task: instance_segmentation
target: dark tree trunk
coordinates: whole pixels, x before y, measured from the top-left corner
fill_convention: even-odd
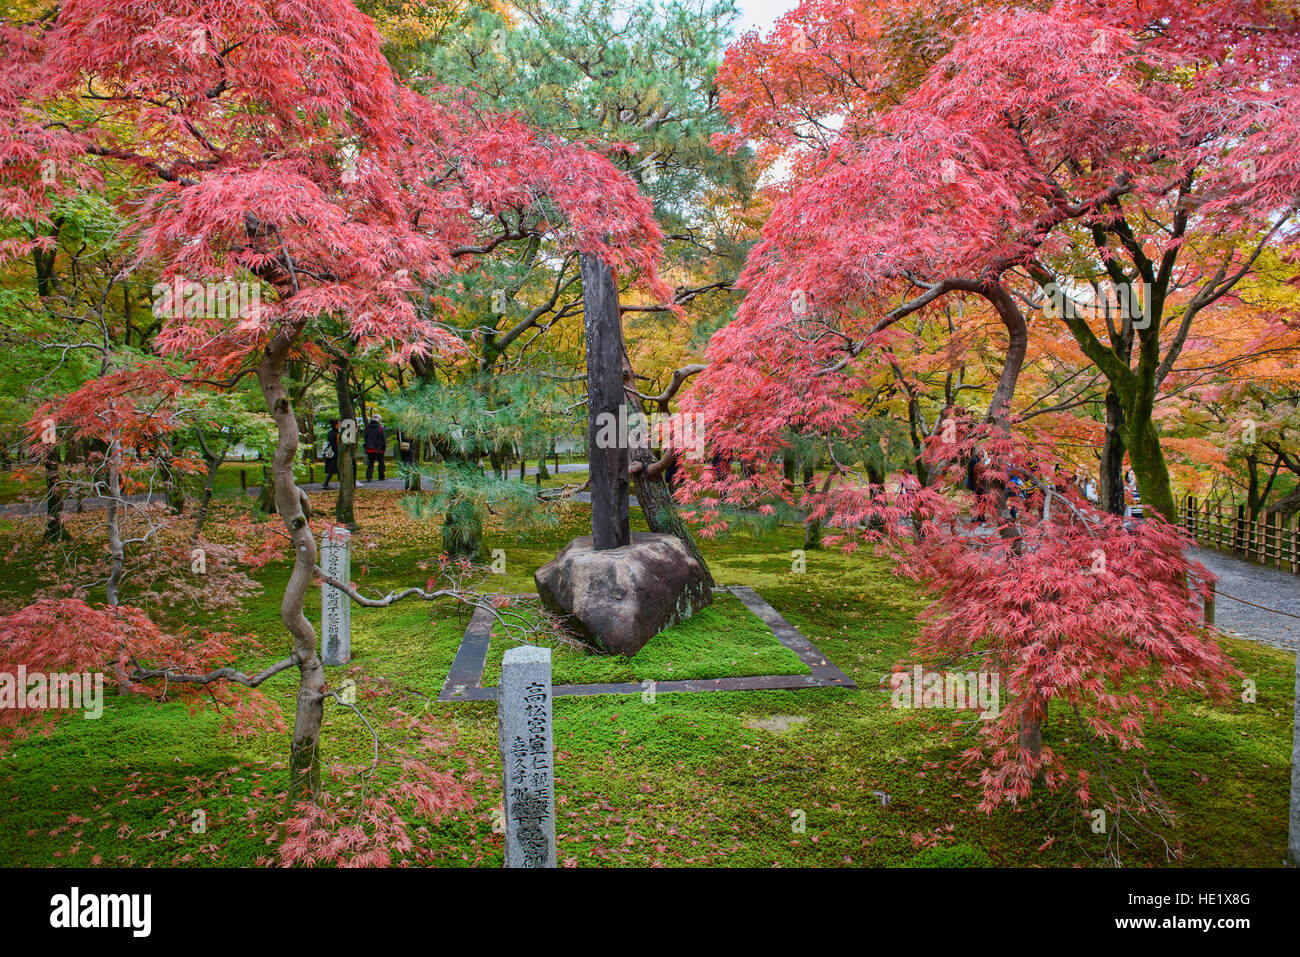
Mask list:
[[[335,371],[335,388],[340,422],[350,420],[354,423],[353,442],[344,442],[344,433],[341,426],[337,443],[336,456],[338,467],[338,493],[335,506],[335,518],[338,523],[356,532],[354,512],[358,439],[362,428],[355,418],[355,410],[349,387],[350,360],[341,362]]]
[[[1123,515],[1125,504],[1123,477],[1123,460],[1125,452],[1121,431],[1123,420],[1123,411],[1120,398],[1113,388],[1108,388],[1105,401],[1106,413],[1105,436],[1101,454],[1098,493],[1098,507],[1114,515]]]
[[[1281,457],[1276,457],[1270,473],[1262,488],[1259,471],[1260,461],[1257,451],[1253,450],[1246,456],[1248,471],[1248,495],[1247,502],[1252,522],[1258,521],[1261,515],[1266,513],[1265,507],[1275,482],[1282,463]]]
[[[261,469],[262,477],[257,506],[263,512],[268,515],[274,515],[276,511],[275,487],[272,467],[264,464]]]
[[[227,442],[225,447],[219,455],[211,456],[207,462],[208,467],[205,482],[197,509],[196,519],[192,539],[197,540],[201,535],[208,513],[217,474],[230,448],[231,443]]]
[[[121,483],[121,472],[122,456],[116,436],[109,446],[107,457],[107,472],[108,478],[106,520],[108,544],[110,559],[110,570],[105,587],[106,603],[111,606],[119,605],[119,589],[125,573],[125,547],[121,533],[122,494]]]
[[[588,435],[594,548],[601,551],[630,544],[628,455],[618,429],[614,429],[616,441],[597,442],[603,430],[607,439],[610,435],[609,422],[618,423],[620,409],[624,406],[622,330],[616,291],[610,267],[591,253],[581,256],[588,391]]]
[[[38,296],[43,300],[53,295],[55,284],[55,268],[59,246],[56,244],[48,250],[36,246],[32,251]],[[45,234],[58,239],[64,217],[59,215],[52,222],[53,229],[49,233]]]
[[[1246,460],[1248,478],[1247,485],[1247,506],[1249,513],[1249,517],[1252,523],[1257,522],[1262,506],[1259,493],[1258,458],[1252,454],[1246,456]]]
[[[52,543],[61,540],[64,535],[64,529],[62,516],[65,499],[59,473],[59,463],[54,450],[50,449],[45,457],[44,466],[46,490],[46,522],[43,537],[45,542]]]
[[[822,535],[821,522],[817,520],[806,519],[804,524],[805,534],[804,549],[820,549],[822,544]],[[802,474],[804,488],[811,490],[813,486],[814,466],[811,458],[804,458]]]
[[[1032,754],[1036,760],[1041,758],[1042,740],[1042,719],[1038,717],[1025,717],[1021,719],[1019,730],[1019,741],[1020,747]],[[1037,772],[1034,777],[1038,779],[1039,775]]]
[[[174,514],[179,515],[183,513],[185,504],[185,493],[181,478],[174,469],[174,447],[169,447],[164,454],[164,468],[166,476],[165,489],[166,500],[169,508]]]
[[[671,487],[665,473],[649,474],[649,468],[656,461],[653,451],[648,446],[629,449],[631,463],[640,463],[640,467],[632,476],[639,504],[650,530],[657,533],[672,534],[680,540],[699,563],[711,588],[716,585],[710,570],[687,525],[678,512]],[[623,376],[629,416],[635,413],[644,415],[646,411],[641,400],[633,391],[635,379],[627,352],[623,349]]]

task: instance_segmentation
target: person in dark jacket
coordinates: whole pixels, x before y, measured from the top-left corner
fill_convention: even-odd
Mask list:
[[[325,475],[322,490],[329,490],[330,476],[338,474],[338,451],[339,421],[336,417],[329,420],[329,430],[322,451],[322,455],[324,462]]]
[[[367,465],[365,481],[369,482],[373,480],[374,466],[378,463],[378,474],[380,482],[385,479],[385,454],[387,439],[381,416],[376,412],[367,424],[364,433],[364,441]]]

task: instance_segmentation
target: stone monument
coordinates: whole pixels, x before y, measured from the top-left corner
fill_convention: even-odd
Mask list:
[[[350,596],[327,582],[322,582],[321,598],[322,612],[321,647],[322,663],[327,666],[343,665],[350,660]],[[345,527],[336,526],[326,529],[321,540],[321,568],[328,575],[338,581],[348,583],[350,576],[350,533]]]
[[[553,868],[557,866],[555,820],[551,661],[551,649],[534,646],[521,646],[505,651],[498,690],[499,741],[503,772],[505,863],[506,868]]]

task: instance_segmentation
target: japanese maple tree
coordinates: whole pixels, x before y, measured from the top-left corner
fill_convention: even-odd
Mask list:
[[[396,360],[459,346],[421,290],[454,274],[477,255],[543,233],[576,250],[598,253],[619,270],[643,275],[652,294],[667,299],[668,291],[653,273],[662,235],[634,183],[599,155],[537,135],[512,117],[487,115],[453,96],[432,102],[400,86],[389,69],[372,22],[344,0],[298,3],[285,0],[147,2],[69,0],[42,21],[0,26],[0,46],[7,63],[0,86],[0,207],[8,218],[43,223],[52,197],[118,175],[133,184],[127,199],[139,254],[169,280],[255,283],[265,293],[237,315],[171,314],[157,337],[158,348],[193,365],[193,376],[223,388],[253,374],[279,433],[273,468],[276,506],[295,556],[281,611],[300,678],[290,760],[292,793],[314,792],[319,775],[318,745],[325,683],[314,630],[302,606],[317,567],[317,549],[306,501],[292,477],[300,433],[285,385],[286,363],[296,358],[323,358],[314,341],[323,324],[343,321],[360,349],[383,349]],[[7,239],[0,255],[25,255],[43,240]]]
[[[986,298],[1005,323],[1012,362],[989,407],[1007,408],[1026,342],[1025,322],[1038,314],[1062,324],[1107,379],[1114,397],[1112,416],[1147,503],[1171,519],[1173,500],[1152,406],[1200,317],[1228,304],[1267,248],[1294,244],[1300,173],[1296,163],[1299,22],[1279,4],[1164,2],[1060,3],[1047,10],[999,3],[894,6],[815,0],[788,14],[765,42],[751,35],[730,52],[719,78],[741,134],[759,137],[767,155],[789,159],[785,198],[773,212],[743,280],[749,298],[738,323],[720,337],[716,348],[741,351],[790,322],[792,296],[813,304],[806,318],[828,327],[814,342],[806,361],[831,369],[877,344],[884,328],[941,298],[972,294]],[[1107,317],[1080,305],[1093,279],[1125,291],[1128,307]]]
[[[685,487],[708,531],[726,527],[726,507],[792,501],[850,542],[915,536],[906,567],[936,588],[937,603],[919,648],[928,657],[974,656],[1000,662],[1015,705],[987,729],[986,800],[1020,799],[1035,779],[1063,787],[1066,774],[1040,736],[1050,701],[1066,702],[1092,737],[1133,748],[1144,720],[1172,687],[1222,691],[1228,666],[1201,626],[1190,582],[1207,574],[1189,563],[1173,528],[1174,503],[1153,409],[1158,391],[1204,318],[1234,304],[1234,293],[1269,248],[1292,249],[1300,197],[1300,168],[1295,165],[1298,20],[1280,5],[1110,2],[1020,6],[1001,3],[877,4],[808,0],[780,21],[767,39],[748,35],[731,50],[719,77],[738,132],[721,146],[756,138],[772,172],[777,202],[739,282],[747,295],[734,321],[714,336],[688,404],[709,414],[709,440],[719,459],[745,462],[741,476],[705,465]],[[921,318],[960,300],[998,318],[1001,365],[972,421],[967,398],[953,393],[926,445],[942,481],[926,489],[907,478],[898,489],[867,481],[834,450],[837,438],[862,435],[864,398]],[[1015,400],[1033,326],[1065,329],[1114,394],[1119,437],[1139,482],[1150,520],[1137,530],[1098,513],[1066,488],[1046,437],[1017,433]],[[791,434],[822,436],[827,473],[814,485],[793,489],[777,465]],[[1124,309],[1088,308],[1086,292],[1095,279],[1132,294]],[[1151,669],[1156,683],[1134,689]]]

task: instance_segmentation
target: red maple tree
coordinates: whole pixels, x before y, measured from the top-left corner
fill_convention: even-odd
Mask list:
[[[985,728],[985,804],[1023,797],[1037,778],[1062,787],[1067,772],[1040,734],[1050,703],[1062,702],[1092,738],[1130,749],[1173,688],[1221,690],[1230,669],[1202,627],[1190,581],[1207,574],[1186,559],[1174,519],[1173,499],[1151,407],[1199,316],[1228,303],[1265,248],[1295,243],[1300,180],[1297,162],[1300,20],[1277,4],[1110,1],[1056,4],[1049,10],[996,2],[866,4],[849,0],[808,0],[780,20],[767,39],[748,34],[731,49],[718,78],[738,131],[723,147],[754,139],[774,176],[774,208],[739,280],[746,296],[733,322],[716,334],[683,408],[705,412],[716,463],[743,462],[739,477],[728,467],[698,466],[680,494],[695,501],[706,533],[726,528],[728,508],[785,501],[833,527],[850,548],[862,540],[893,543],[937,597],[917,649],[930,659],[996,661],[1013,703]],[[907,477],[887,488],[864,480],[836,448],[861,439],[872,376],[914,332],[904,322],[962,300],[977,302],[1001,321],[1003,362],[978,421],[953,403],[924,454],[940,481],[925,489]],[[1049,437],[1017,434],[1014,402],[1031,323],[1060,322],[1107,379],[1123,415],[1118,426],[1150,512],[1140,528],[1098,513],[1061,484]],[[1094,275],[1134,290],[1140,312],[1100,327],[1075,307],[1079,283]],[[781,458],[795,439],[818,447],[826,477],[800,489],[781,473]]]
[[[1188,0],[1063,2],[1043,11],[1001,2],[869,5],[843,0],[809,0],[784,17],[766,41],[750,34],[730,50],[719,79],[740,137],[756,138],[765,156],[789,161],[773,211],[739,281],[747,296],[736,321],[710,343],[716,382],[736,373],[733,361],[797,365],[816,394],[832,397],[841,386],[834,373],[889,344],[889,327],[957,297],[982,299],[1005,325],[1007,362],[988,407],[993,415],[1006,416],[1025,354],[1027,320],[1059,322],[1106,378],[1116,401],[1116,424],[1147,504],[1171,520],[1175,505],[1152,407],[1199,318],[1234,303],[1234,293],[1270,245],[1294,251],[1300,207],[1300,165],[1295,158],[1300,100],[1300,20],[1281,5],[1235,2],[1210,6]],[[1131,293],[1133,315],[1091,323],[1077,300],[1093,278]]]
[[[619,270],[640,273],[656,295],[668,294],[654,272],[662,234],[634,182],[587,149],[536,134],[513,117],[487,114],[449,90],[430,100],[400,86],[384,59],[373,23],[346,1],[233,0],[162,2],[71,0],[37,23],[0,25],[0,50],[8,62],[0,92],[0,206],[9,218],[47,224],[50,198],[101,182],[110,171],[131,185],[121,201],[130,213],[140,261],[156,265],[164,281],[247,282],[266,292],[236,315],[170,314],[157,337],[158,348],[191,364],[191,378],[224,388],[254,374],[279,432],[273,470],[276,506],[292,545],[294,565],[281,609],[300,683],[290,757],[291,793],[315,792],[319,775],[318,746],[325,681],[313,626],[303,613],[303,600],[317,569],[317,548],[304,498],[292,479],[299,430],[283,380],[288,360],[322,357],[313,343],[324,322],[343,319],[360,348],[381,348],[395,359],[459,346],[439,321],[437,287],[479,254],[532,237],[599,254]],[[0,256],[21,256],[46,239],[6,241]]]

